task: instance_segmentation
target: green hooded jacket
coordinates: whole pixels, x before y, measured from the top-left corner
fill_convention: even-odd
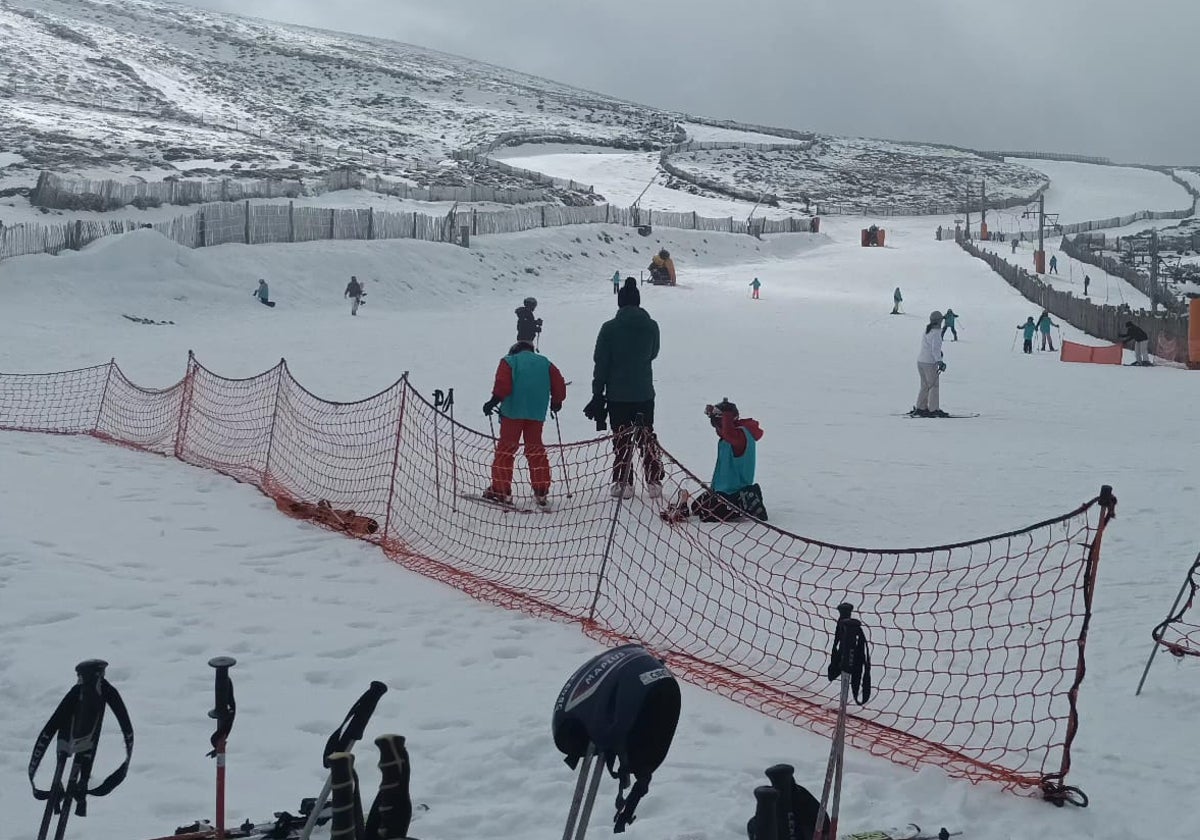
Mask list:
[[[609,402],[640,402],[652,400],[655,395],[653,384],[652,363],[658,356],[660,345],[659,325],[639,306],[620,307],[615,317],[602,325],[597,338],[594,354],[593,395],[606,397]]]

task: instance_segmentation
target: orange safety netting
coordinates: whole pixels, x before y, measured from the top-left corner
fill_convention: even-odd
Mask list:
[[[323,401],[294,381],[284,362],[257,377],[224,379],[190,358],[185,378],[167,390],[144,389],[130,382],[116,364],[47,375],[0,375],[0,429],[90,435],[222,472],[261,488],[287,512],[377,544],[395,561],[486,601],[579,624],[598,640],[641,642],[666,659],[681,676],[773,716],[828,735],[837,711],[837,687],[825,675],[838,602],[851,601],[871,633],[877,690],[870,706],[853,709],[847,734],[852,745],[911,767],[931,764],[971,781],[991,780],[1062,802],[1072,795],[1064,783],[1078,721],[1074,702],[1084,674],[1084,651],[1102,533],[1116,505],[1108,490],[1073,511],[1025,529],[967,543],[895,550],[841,547],[798,536],[754,520],[734,524],[664,521],[662,500],[611,498],[612,440],[604,438],[549,448],[557,505],[551,513],[510,511],[460,497],[488,486],[494,440],[452,420],[403,379],[374,397],[348,404]],[[664,451],[666,499],[703,493],[702,482]],[[518,460],[516,488],[527,481],[526,467]]]
[[[1091,346],[1064,340],[1061,342],[1060,361],[1069,362],[1123,365],[1123,347],[1120,343],[1102,346]]]
[[[1168,652],[1177,657],[1193,656],[1200,657],[1200,616],[1189,616],[1195,606],[1197,593],[1200,589],[1200,555],[1198,555],[1189,570],[1183,587],[1170,615],[1152,630],[1152,635],[1156,643],[1163,646]]]

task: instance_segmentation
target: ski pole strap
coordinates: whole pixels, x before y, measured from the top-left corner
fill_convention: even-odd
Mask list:
[[[210,739],[213,750],[208,753],[208,757],[215,757],[221,746],[231,732],[236,713],[236,705],[232,683],[228,667],[219,667],[216,672],[215,683],[215,706],[210,715],[216,719],[217,727]]]
[[[323,765],[327,768],[331,767],[328,756],[334,753],[346,752],[352,742],[361,740],[366,726],[374,712],[379,700],[387,690],[386,684],[373,680],[369,687],[352,706],[343,722],[328,740],[323,755]]]
[[[645,774],[637,778],[630,789],[628,797],[624,794],[625,788],[629,787],[629,774],[623,771],[619,777],[619,788],[616,800],[617,811],[614,820],[614,833],[623,833],[627,825],[635,820],[635,810],[640,801],[648,792],[651,774]]]
[[[106,796],[125,779],[131,758],[134,738],[134,733],[129,715],[120,694],[107,680],[101,679],[99,686],[101,702],[111,709],[120,726],[125,746],[125,759],[120,766],[95,788],[87,790],[96,745],[94,741],[79,751],[71,736],[84,686],[76,686],[68,691],[39,734],[32,752],[28,770],[32,791],[35,799],[43,801],[48,799],[56,792],[37,788],[35,776],[51,740],[57,738],[56,753],[61,759],[73,754],[79,755],[81,766],[80,789],[86,791],[85,795]],[[88,724],[96,728],[97,720]],[[82,795],[78,807],[83,808]]]
[[[849,617],[841,617],[838,622],[834,637],[828,674],[830,681],[835,681],[845,674],[850,674],[854,700],[860,705],[864,705],[869,701],[871,694],[871,680],[869,646],[861,624],[857,619]]]

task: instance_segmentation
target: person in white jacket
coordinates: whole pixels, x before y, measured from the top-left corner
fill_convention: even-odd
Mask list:
[[[926,326],[917,363],[920,380],[920,386],[916,405],[911,413],[919,417],[946,417],[950,415],[940,409],[939,398],[939,385],[940,373],[946,369],[942,351],[942,329],[943,316],[940,311],[933,311]]]

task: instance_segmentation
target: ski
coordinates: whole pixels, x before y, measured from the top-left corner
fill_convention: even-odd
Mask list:
[[[892,415],[911,419],[930,419],[934,420],[941,419],[959,419],[976,418],[982,415],[978,413],[949,414],[945,417],[923,417],[910,412]]]
[[[238,826],[226,828],[225,837],[231,840],[298,840],[305,824],[307,811],[306,806],[311,807],[312,802],[306,799],[301,807],[301,813],[294,815],[289,812],[277,812],[273,821],[254,823],[248,820]],[[216,836],[216,828],[207,820],[202,820],[187,826],[179,827],[175,834],[155,838],[151,840],[213,840]],[[416,821],[431,809],[426,803],[413,805],[412,821]],[[327,805],[317,822],[318,825],[325,825],[331,817],[331,807]]]
[[[902,828],[896,828],[881,830],[841,834],[838,840],[948,840],[952,837],[960,836],[961,832],[956,831],[952,832],[943,827],[936,833],[926,833],[917,824],[910,824]]]
[[[513,502],[505,502],[487,498],[480,494],[459,493],[459,497],[465,500],[476,502],[505,512],[523,514],[531,514],[535,512],[533,509],[524,507]]]

